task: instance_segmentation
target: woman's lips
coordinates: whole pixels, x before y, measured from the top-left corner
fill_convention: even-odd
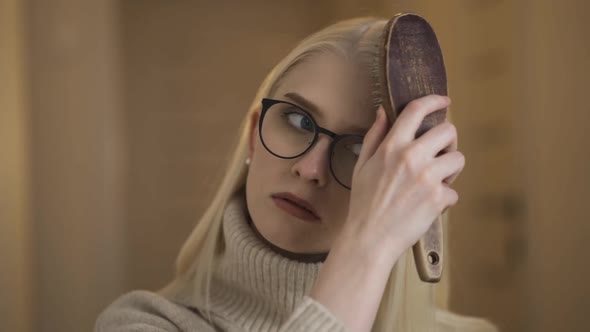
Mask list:
[[[272,197],[273,201],[277,206],[291,215],[308,222],[320,223],[320,219],[314,215],[314,214],[303,208],[298,206],[295,204],[285,199],[277,197]]]

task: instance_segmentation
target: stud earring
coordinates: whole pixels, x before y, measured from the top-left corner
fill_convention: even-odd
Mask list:
[[[251,159],[249,156],[247,159],[246,157],[245,163],[246,165],[250,165],[251,161]]]

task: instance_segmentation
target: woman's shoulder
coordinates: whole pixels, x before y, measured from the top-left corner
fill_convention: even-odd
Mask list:
[[[435,314],[437,324],[439,328],[438,331],[443,332],[499,332],[498,328],[489,321],[483,318],[462,315],[443,309],[437,308]]]
[[[196,312],[182,305],[175,303],[156,293],[144,290],[134,290],[119,297],[101,312],[96,321],[94,331],[97,332],[123,332],[142,331],[165,332],[202,331],[215,331],[215,329],[209,324]]]

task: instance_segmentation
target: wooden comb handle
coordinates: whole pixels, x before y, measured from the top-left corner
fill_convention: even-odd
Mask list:
[[[385,40],[382,61],[384,72],[384,107],[389,118],[394,121],[410,101],[429,94],[447,95],[447,88],[446,73],[441,50],[435,34],[432,28],[425,19],[415,14],[403,13],[395,16],[388,22],[385,28]],[[413,252],[418,273],[422,281],[435,283],[439,281],[442,275],[443,257],[443,231],[441,219],[437,218],[426,233],[413,247]],[[425,117],[416,134],[416,139],[436,125],[445,121],[447,109],[442,109],[434,112]]]

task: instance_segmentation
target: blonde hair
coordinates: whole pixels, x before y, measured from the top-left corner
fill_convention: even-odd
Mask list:
[[[224,247],[221,226],[224,209],[232,195],[245,186],[248,167],[243,161],[247,158],[250,116],[259,106],[262,98],[273,94],[284,76],[299,63],[316,54],[330,51],[346,56],[352,54],[364,54],[364,59],[377,59],[381,29],[386,20],[370,17],[342,20],[311,35],[300,42],[288,55],[277,64],[265,78],[240,126],[240,133],[220,186],[215,194],[211,203],[183,246],[176,260],[176,277],[194,281],[195,295],[208,302],[211,273],[215,266],[217,254],[223,251]],[[448,277],[442,279],[439,284],[424,283],[418,278],[411,248],[397,261],[390,275],[372,331],[495,331],[492,325],[481,319],[460,316],[446,311],[448,295]],[[441,217],[444,226],[448,217],[447,211]],[[379,100],[379,95],[373,95],[373,105]],[[448,262],[445,262],[445,269],[448,275]]]

